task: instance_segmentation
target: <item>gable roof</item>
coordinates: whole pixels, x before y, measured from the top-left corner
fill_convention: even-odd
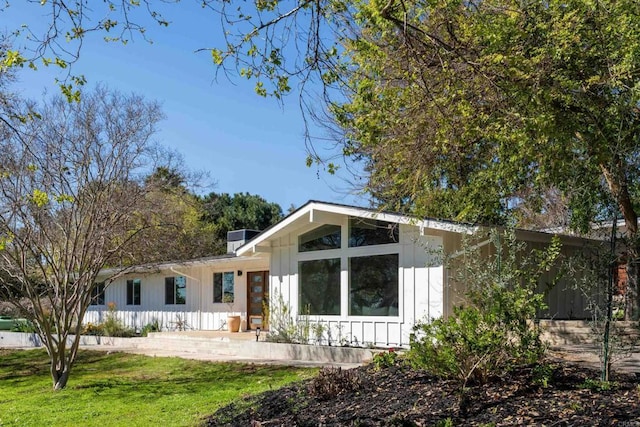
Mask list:
[[[430,218],[422,219],[401,214],[360,207],[311,200],[287,216],[279,222],[266,229],[260,234],[236,250],[236,255],[241,256],[268,250],[266,246],[268,241],[288,233],[291,226],[312,223],[324,224],[330,222],[328,215],[340,215],[372,219],[401,224],[409,224],[419,227],[421,232],[425,229],[429,229],[466,234],[471,234],[477,231],[479,226]]]

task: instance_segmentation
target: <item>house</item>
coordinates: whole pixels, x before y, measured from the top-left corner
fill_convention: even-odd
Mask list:
[[[310,201],[276,224],[254,237],[251,231],[231,232],[229,246],[234,253],[223,256],[139,268],[97,292],[95,302],[86,315],[85,322],[98,322],[105,317],[107,303],[114,302],[120,316],[127,325],[140,329],[156,319],[166,329],[216,330],[225,328],[227,313],[242,315],[248,329],[269,328],[265,312],[279,304],[287,305],[294,319],[303,314],[310,322],[324,324],[334,340],[360,345],[407,345],[413,325],[418,321],[450,314],[454,306],[460,302],[460,293],[448,284],[452,273],[442,265],[442,253],[453,254],[460,249],[462,236],[476,232],[479,226],[439,220],[414,218],[398,214],[330,203]],[[549,310],[543,316],[561,319],[585,317],[585,303],[579,294],[557,285],[548,295]],[[551,241],[552,234],[519,230],[516,236],[532,247],[543,247]],[[563,251],[567,254],[584,247],[586,240],[573,236],[562,236]]]

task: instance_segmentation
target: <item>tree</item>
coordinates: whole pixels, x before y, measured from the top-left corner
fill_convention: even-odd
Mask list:
[[[148,190],[147,199],[158,208],[153,214],[155,223],[166,225],[149,230],[146,237],[155,245],[154,251],[149,251],[145,248],[143,252],[137,254],[136,259],[140,262],[172,261],[192,259],[220,253],[220,248],[225,247],[226,236],[219,237],[218,228],[215,224],[202,220],[207,213],[200,197],[190,191],[186,184],[198,178],[188,172],[179,158],[177,164],[171,167],[161,166],[145,179],[145,186]],[[170,228],[166,224],[171,224]]]
[[[225,244],[228,231],[240,229],[248,229],[263,230],[276,223],[283,217],[282,208],[276,203],[268,202],[260,196],[247,193],[237,193],[232,196],[226,193],[218,194],[213,192],[201,198],[201,202],[203,206],[203,222],[215,228],[216,239],[219,244],[216,252],[220,254],[227,253]]]
[[[348,155],[364,159],[369,173],[369,190],[384,203],[412,209],[419,213],[473,221],[505,222],[525,195],[539,200],[551,187],[567,200],[571,226],[586,231],[592,221],[602,219],[615,206],[625,220],[631,283],[627,316],[637,316],[640,302],[637,286],[639,182],[640,137],[638,80],[640,67],[640,7],[636,2],[584,1],[519,2],[504,0],[473,2],[405,2],[393,0],[382,4],[372,3],[358,7],[358,34],[345,42],[351,64],[345,102],[334,102],[331,108],[340,126],[345,130],[344,149]]]
[[[0,196],[0,293],[32,321],[49,355],[54,390],[66,387],[78,350],[83,317],[97,289],[97,274],[106,267],[112,267],[106,285],[127,269],[126,263],[133,261],[131,247],[136,245],[136,250],[147,244],[145,232],[162,225],[153,220],[152,213],[158,208],[150,201],[143,179],[154,167],[151,155],[151,138],[162,115],[159,105],[135,95],[123,95],[100,86],[95,91],[83,93],[81,102],[69,103],[60,97],[50,99],[42,105],[30,105],[30,114],[22,114],[11,122],[0,127]]]
[[[395,0],[365,2],[340,0],[289,3],[275,0],[245,4],[205,1],[202,5],[219,13],[228,45],[209,49],[214,64],[256,81],[257,94],[280,97],[291,90],[293,78],[318,81],[328,110],[342,132],[341,153],[366,165],[367,190],[383,207],[460,220],[506,223],[523,195],[534,200],[553,187],[567,200],[572,227],[585,230],[614,205],[625,220],[631,282],[627,315],[640,315],[637,266],[640,250],[638,227],[640,152],[638,135],[640,52],[640,4],[631,0],[516,1],[512,0],[422,2]],[[89,30],[76,22],[91,13],[80,1],[66,3],[54,0],[45,4],[54,11],[64,11],[72,17],[65,27],[53,12],[51,29],[67,28],[70,38],[79,43]],[[107,2],[111,14],[97,20],[93,30],[137,29],[129,13],[136,7],[127,3]],[[57,34],[50,32],[35,44],[50,52]],[[6,64],[27,63],[24,55],[11,54]],[[312,109],[314,101],[303,98],[302,104]],[[321,160],[313,151],[309,159]]]

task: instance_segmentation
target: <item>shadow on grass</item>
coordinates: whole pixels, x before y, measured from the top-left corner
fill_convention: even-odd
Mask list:
[[[283,366],[255,365],[247,364],[193,361],[176,358],[151,358],[143,356],[120,355],[113,355],[118,359],[126,356],[127,360],[116,363],[108,359],[100,362],[101,373],[89,373],[84,365],[83,378],[78,378],[78,383],[70,388],[92,390],[99,394],[107,393],[114,397],[125,397],[134,394],[142,394],[147,398],[157,398],[166,396],[169,390],[172,395],[211,392],[214,387],[216,392],[221,394],[254,387],[271,388],[288,378],[296,369]]]
[[[283,366],[194,361],[177,358],[159,358],[123,353],[109,353],[83,350],[79,352],[69,380],[68,390],[91,390],[98,394],[108,393],[114,397],[126,397],[132,394],[141,394],[153,398],[165,396],[168,390],[173,395],[207,392],[221,393],[258,388],[271,388],[284,381],[300,369]],[[9,381],[15,384],[32,381],[37,377],[43,379],[49,376],[49,358],[45,350],[0,350],[0,380]]]

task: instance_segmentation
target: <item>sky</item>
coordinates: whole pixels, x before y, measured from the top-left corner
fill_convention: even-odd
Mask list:
[[[349,174],[343,173],[333,176],[315,166],[307,167],[305,161],[307,154],[304,141],[304,126],[296,92],[285,98],[282,104],[271,98],[260,98],[253,90],[254,83],[233,75],[230,79],[221,74],[217,77],[208,52],[195,53],[200,48],[222,46],[216,16],[192,3],[184,2],[171,8],[166,16],[171,22],[167,29],[148,22],[147,35],[154,43],[149,43],[138,36],[125,45],[121,43],[107,43],[102,40],[103,34],[92,34],[84,42],[79,61],[73,65],[72,74],[86,76],[89,86],[99,83],[126,93],[135,92],[162,104],[166,119],[159,124],[160,132],[155,136],[158,142],[181,153],[187,166],[192,170],[208,172],[213,186],[199,192],[237,193],[244,192],[260,195],[268,201],[277,203],[286,211],[291,205],[298,207],[311,199],[344,204],[367,205],[365,199],[354,194],[345,178],[352,179]],[[20,0],[14,0],[0,15],[0,31],[12,31],[24,23],[35,29],[47,22],[48,8],[34,4],[26,5]],[[53,79],[60,76],[53,67],[41,67],[37,72],[25,69],[18,74],[19,81],[14,88],[28,98],[41,99],[45,90],[50,94],[58,93]],[[322,129],[310,128],[313,135],[322,136]]]

